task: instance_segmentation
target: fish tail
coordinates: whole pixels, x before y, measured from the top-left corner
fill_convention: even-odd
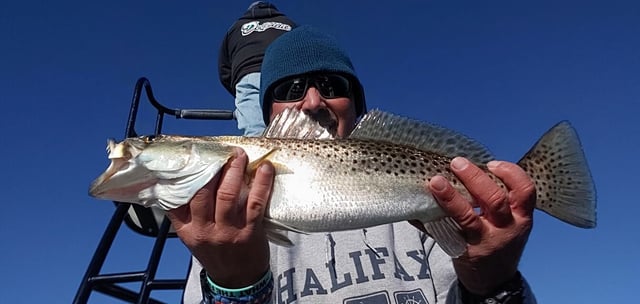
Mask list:
[[[584,153],[576,131],[566,120],[559,123],[546,132],[531,149],[518,163],[529,175],[535,183],[537,197],[536,202],[536,207],[552,216],[572,225],[583,228],[594,228],[596,224],[596,191]]]
[[[462,234],[462,231],[459,225],[450,217],[445,217],[436,221],[431,221],[423,223],[425,229],[428,233],[448,255],[455,258],[460,256],[466,252],[467,243]]]

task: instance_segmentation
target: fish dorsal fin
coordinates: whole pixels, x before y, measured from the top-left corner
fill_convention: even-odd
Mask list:
[[[485,163],[494,159],[490,151],[482,144],[458,132],[433,124],[399,116],[394,114],[378,110],[373,110],[364,115],[349,137],[359,139],[382,140],[412,147],[425,151],[433,152],[450,157],[463,156],[476,163]]]
[[[332,139],[333,137],[329,131],[303,112],[295,108],[288,108],[276,116],[263,133],[263,137],[272,138],[287,138],[310,139]]]

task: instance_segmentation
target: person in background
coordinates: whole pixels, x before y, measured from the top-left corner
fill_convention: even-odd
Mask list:
[[[259,167],[249,186],[244,179],[248,161],[246,153],[239,148],[222,173],[217,175],[193,197],[190,203],[168,213],[178,235],[203,267],[198,281],[197,268],[193,270],[190,284],[185,292],[185,303],[367,303],[510,303],[537,303],[530,289],[518,270],[518,264],[531,230],[535,193],[532,181],[520,167],[510,162],[494,161],[487,165],[490,171],[503,180],[509,190],[503,190],[480,169],[464,158],[454,158],[450,163],[451,169],[474,197],[482,212],[475,212],[470,201],[457,192],[445,178],[437,175],[423,186],[432,193],[442,208],[462,227],[468,242],[467,253],[457,258],[449,258],[434,240],[408,222],[402,222],[371,227],[366,229],[328,233],[287,234],[295,246],[285,247],[268,244],[262,220],[274,181],[274,167],[267,161]],[[333,37],[309,26],[300,26],[274,41],[266,51],[262,67],[260,96],[265,124],[286,108],[294,107],[308,114],[339,137],[347,137],[366,110],[364,90],[348,56]]]
[[[243,15],[230,27],[225,36],[220,47],[218,62],[219,78],[222,84],[235,98],[235,116],[239,129],[247,136],[257,136],[261,134],[265,126],[262,120],[259,98],[260,80],[260,69],[265,50],[270,43],[279,36],[295,27],[295,23],[269,2],[258,1],[251,4]]]

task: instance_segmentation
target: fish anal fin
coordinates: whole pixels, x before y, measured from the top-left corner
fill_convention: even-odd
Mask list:
[[[277,230],[266,230],[266,236],[269,242],[270,242],[277,245],[285,247],[291,247],[294,245],[288,237],[287,238],[286,232]]]
[[[287,235],[288,230],[289,231],[304,234],[308,234],[305,232],[295,228],[279,222],[275,220],[265,216],[263,220],[263,224],[268,240],[273,243],[280,246],[289,247],[293,246],[293,244]]]
[[[424,223],[424,227],[427,232],[450,257],[458,257],[465,253],[467,249],[467,243],[462,234],[462,231],[459,225],[450,217],[446,217],[439,220],[430,222]]]

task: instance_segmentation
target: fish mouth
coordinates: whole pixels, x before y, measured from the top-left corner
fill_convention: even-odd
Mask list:
[[[89,195],[93,197],[99,197],[105,193],[106,191],[110,190],[112,177],[126,166],[127,162],[120,159],[112,159],[110,166],[100,176],[94,180],[90,186],[89,191]]]
[[[139,182],[130,184],[126,184],[115,186],[109,185],[108,183],[106,184],[97,185],[97,187],[93,187],[89,190],[90,196],[101,199],[108,198],[114,201],[144,204],[142,200],[140,200],[138,196],[139,192],[152,186],[158,182],[158,180],[144,180]]]
[[[159,181],[152,176],[148,170],[144,170],[131,164],[127,160],[119,159],[112,159],[112,162],[105,172],[93,181],[89,189],[89,195],[96,198],[115,198],[118,200],[128,202],[133,198],[137,197],[137,192],[150,186]]]

